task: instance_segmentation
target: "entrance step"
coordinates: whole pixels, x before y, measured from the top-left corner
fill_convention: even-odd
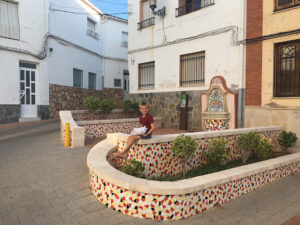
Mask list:
[[[19,118],[19,122],[28,122],[39,121],[42,119],[39,117],[22,117],[24,118]]]

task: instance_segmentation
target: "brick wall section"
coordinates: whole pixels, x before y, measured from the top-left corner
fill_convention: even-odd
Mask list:
[[[262,75],[262,42],[258,42],[254,43],[248,43],[246,47],[246,105],[259,106],[261,105]],[[246,34],[248,39],[258,37],[263,35],[263,0],[247,0],[247,30]]]
[[[81,110],[85,109],[83,105],[84,100],[86,97],[93,96],[101,99],[102,91],[96,90],[92,90],[88,89],[65,86],[50,84],[49,89],[50,114],[50,118],[58,118],[59,116],[58,114],[60,110]],[[104,98],[109,98],[116,102],[117,108],[121,108],[123,103],[123,90],[119,89],[104,89]]]

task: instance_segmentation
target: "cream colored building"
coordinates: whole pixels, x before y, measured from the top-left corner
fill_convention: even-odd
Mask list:
[[[262,13],[263,35],[259,38],[262,42],[261,102],[261,106],[246,106],[245,111],[246,127],[264,126],[271,125],[282,125],[286,130],[290,130],[297,133],[297,135],[300,139],[300,29],[300,1],[264,0]],[[300,141],[296,144],[300,147]],[[245,76],[251,76],[250,73]]]

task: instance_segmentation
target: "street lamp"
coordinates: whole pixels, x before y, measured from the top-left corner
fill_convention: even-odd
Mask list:
[[[156,15],[157,15],[163,18],[164,16],[165,18],[165,7],[162,8],[156,11],[155,12],[156,7],[157,9],[156,0],[149,0],[149,4],[153,14]]]

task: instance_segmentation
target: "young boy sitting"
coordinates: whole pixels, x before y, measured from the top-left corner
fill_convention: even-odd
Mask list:
[[[127,158],[129,150],[134,143],[135,142],[138,140],[143,139],[149,139],[152,137],[152,133],[155,128],[154,126],[154,122],[153,117],[147,112],[149,112],[149,108],[146,102],[142,102],[139,106],[139,109],[141,113],[140,119],[140,123],[141,125],[146,127],[147,129],[148,130],[144,133],[146,134],[129,136],[127,140],[127,144],[124,150],[124,151],[113,154],[113,157],[116,157]]]

